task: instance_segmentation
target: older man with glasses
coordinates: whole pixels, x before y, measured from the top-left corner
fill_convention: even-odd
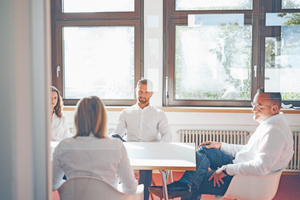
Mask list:
[[[168,190],[168,194],[170,198],[181,197],[186,200],[200,200],[202,194],[224,195],[229,185],[231,180],[234,175],[247,176],[263,176],[277,171],[285,167],[290,160],[293,154],[293,144],[292,133],[288,124],[280,112],[281,104],[281,97],[280,93],[265,93],[263,89],[259,89],[255,96],[252,104],[253,108],[252,110],[254,114],[253,119],[261,124],[256,129],[246,145],[239,145],[214,142],[205,142],[200,145],[196,152],[196,171],[186,171],[181,179],[172,183],[167,186]],[[158,196],[163,197],[162,186],[153,186],[148,190]],[[208,171],[209,167],[213,170]]]

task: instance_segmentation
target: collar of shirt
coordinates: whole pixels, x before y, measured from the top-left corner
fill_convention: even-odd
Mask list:
[[[78,136],[74,139],[79,140],[92,140],[96,138],[93,134],[94,133],[90,133],[90,135],[88,136]]]
[[[280,113],[272,116],[268,118],[261,122],[262,124],[266,124],[270,123],[275,120],[277,120],[283,117],[283,113],[281,111]]]
[[[143,109],[138,105],[138,103],[134,104],[136,105],[133,105],[133,107],[140,110],[149,109],[153,108],[151,107],[153,106],[149,103],[150,104]]]

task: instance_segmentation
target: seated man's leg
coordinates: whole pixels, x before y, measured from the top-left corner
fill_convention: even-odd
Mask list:
[[[209,181],[210,176],[216,171],[214,170],[211,171],[209,171],[205,174],[202,184],[201,182],[201,186],[198,191],[193,191],[193,193],[191,197],[187,198],[182,198],[182,200],[200,200],[202,194],[223,195],[222,196],[226,193],[226,192],[229,185],[233,177],[234,176],[227,176],[222,179],[224,182],[224,184],[220,184],[220,187],[216,186],[214,188],[214,185],[213,180]]]
[[[202,181],[208,170],[208,168],[210,168],[214,170],[223,165],[229,164],[232,163],[233,157],[224,153],[224,152],[214,148],[207,149],[205,146],[202,146],[197,149],[196,154],[196,171],[186,171],[183,176],[182,178],[184,178],[190,181],[198,187],[198,189],[202,182]]]
[[[225,184],[220,183],[220,187],[219,188],[217,184],[214,188],[214,185],[213,180],[209,181],[209,179],[211,176],[216,170],[211,170],[213,171],[208,171],[205,176],[202,183],[201,182],[201,186],[197,192],[197,193],[202,194],[222,195],[224,195],[225,194],[230,183],[233,177],[234,176],[227,176],[222,179],[224,183]]]
[[[148,189],[151,185],[152,181],[152,170],[140,170],[139,173],[140,175],[139,180],[139,184],[144,184],[144,200],[148,200],[149,198],[149,193]]]
[[[201,185],[208,171],[208,168],[215,169],[222,166],[227,164],[232,163],[232,157],[217,149],[212,148],[210,149],[205,148],[205,146],[202,146],[197,149],[196,154],[196,171],[186,171],[181,179],[172,183],[168,185],[168,191],[169,197],[175,198],[180,196],[183,197],[189,197],[192,195],[192,191],[195,191],[202,187]],[[162,197],[162,187],[158,186],[152,186],[150,189],[151,192],[158,196]]]

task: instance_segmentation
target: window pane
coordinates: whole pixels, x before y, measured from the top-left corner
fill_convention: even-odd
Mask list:
[[[65,69],[64,78],[65,98],[72,99],[81,98],[90,95],[96,95],[103,99],[134,99],[134,27],[121,26],[119,27],[105,27],[63,27],[63,45],[64,65]]]
[[[251,10],[252,8],[252,0],[225,0],[227,1],[221,0],[176,0],[176,10]]]
[[[281,26],[298,25],[299,27],[300,23],[300,13],[266,13],[266,26]]]
[[[93,12],[134,12],[134,8],[135,4],[134,0],[83,0],[85,1],[79,0],[63,0],[62,12],[65,13],[72,13]]]
[[[300,100],[300,35],[300,26],[281,26],[281,37],[267,37],[265,41],[265,87],[266,91],[273,92],[281,92],[284,100]]]
[[[285,9],[299,9],[300,7],[300,0],[282,0],[282,8]]]
[[[223,99],[244,100],[250,100],[251,74],[251,54],[252,30],[252,26],[240,26],[231,23],[228,25],[224,24],[220,25],[210,26],[190,27],[182,25],[176,25],[176,32],[175,59],[175,99],[210,99],[219,100]],[[222,16],[226,19],[226,14]]]

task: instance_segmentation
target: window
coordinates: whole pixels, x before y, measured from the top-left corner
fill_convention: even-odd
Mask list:
[[[52,27],[53,55],[52,84],[56,86],[62,93],[65,105],[75,105],[80,98],[93,95],[98,96],[104,101],[106,105],[131,105],[135,103],[135,94],[134,90],[137,82],[143,75],[143,0],[88,0],[84,1],[74,0],[55,0],[52,6]]]
[[[164,59],[165,90],[164,105],[171,106],[217,106],[244,107],[249,106],[258,88],[263,86],[266,92],[281,92],[285,103],[300,106],[300,0],[266,0],[262,1],[256,0],[231,0],[227,1],[217,0],[210,1],[182,0],[168,0],[164,2],[164,18],[164,44],[165,48]]]

